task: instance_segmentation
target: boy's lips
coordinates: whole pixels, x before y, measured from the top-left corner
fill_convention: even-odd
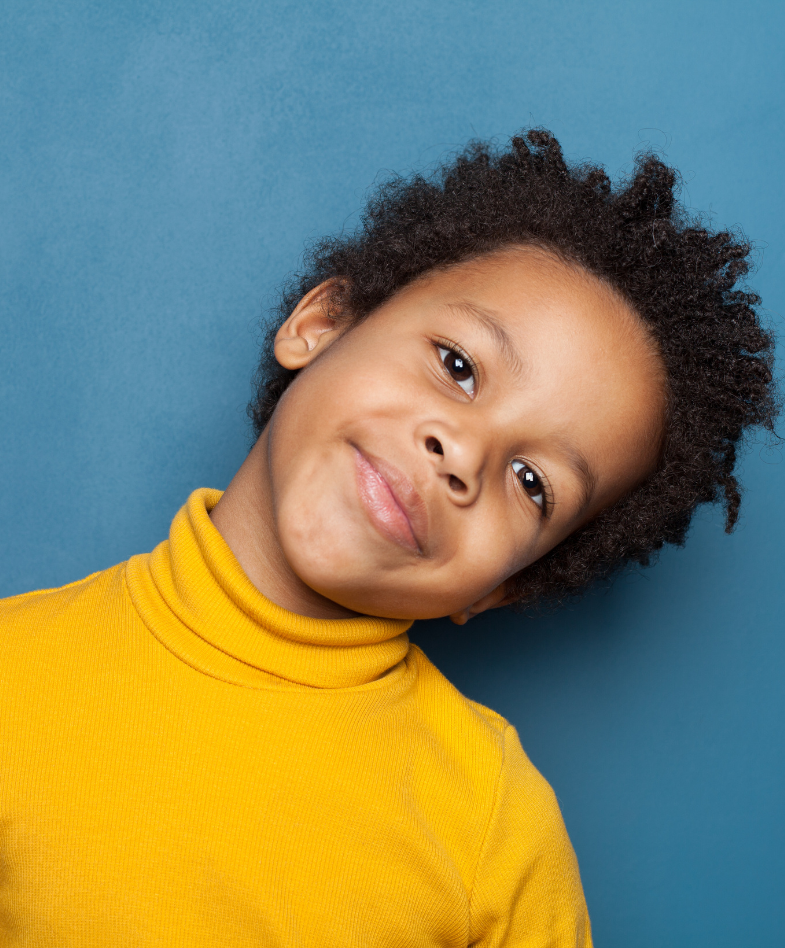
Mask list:
[[[390,462],[367,453],[352,445],[355,449],[356,475],[360,497],[372,523],[380,532],[401,545],[419,554],[423,553],[428,533],[426,508],[420,496],[408,478]]]

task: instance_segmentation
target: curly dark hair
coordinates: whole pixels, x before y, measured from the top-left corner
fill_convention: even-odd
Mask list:
[[[524,605],[564,600],[631,563],[647,565],[664,543],[683,544],[697,505],[719,501],[724,507],[727,533],[739,518],[740,486],[733,471],[740,442],[749,428],[767,429],[772,435],[779,402],[772,373],[773,340],[755,312],[761,298],[738,283],[749,271],[750,244],[736,233],[714,232],[677,202],[678,174],[655,155],[640,154],[631,176],[614,187],[602,167],[589,164],[567,165],[558,141],[546,130],[532,129],[512,138],[508,151],[476,141],[429,176],[390,179],[373,193],[355,233],[322,239],[308,251],[303,272],[294,275],[283,289],[278,315],[285,319],[304,294],[330,278],[338,289],[334,316],[355,324],[421,275],[514,245],[537,245],[585,269],[615,289],[644,321],[660,350],[667,377],[666,429],[659,464],[647,480],[509,581],[510,596]],[[257,393],[248,410],[258,436],[295,373],[280,367],[273,357],[274,327],[269,333],[255,381]]]

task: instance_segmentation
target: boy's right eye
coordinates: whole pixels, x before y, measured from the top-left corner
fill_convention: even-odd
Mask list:
[[[440,358],[448,373],[467,394],[473,395],[475,387],[475,373],[474,368],[469,357],[455,348],[438,345],[438,350]]]

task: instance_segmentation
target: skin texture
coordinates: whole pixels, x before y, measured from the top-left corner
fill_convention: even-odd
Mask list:
[[[318,618],[344,617],[358,613],[413,619],[450,615],[457,623],[505,601],[505,582],[643,480],[655,467],[663,431],[664,374],[657,351],[638,317],[610,288],[588,273],[535,247],[511,248],[428,274],[404,289],[349,331],[330,315],[330,282],[306,295],[277,333],[275,354],[282,366],[302,370],[279,402],[271,421],[210,516],[251,580],[268,598],[293,611]],[[466,355],[474,364],[474,381],[467,368]]]

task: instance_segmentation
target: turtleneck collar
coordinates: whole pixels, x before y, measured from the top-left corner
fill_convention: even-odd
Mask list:
[[[221,491],[202,489],[193,492],[172,523],[169,538],[148,555],[133,557],[126,566],[126,579],[133,603],[149,630],[176,655],[210,676],[249,686],[263,687],[286,682],[322,688],[342,688],[368,684],[402,665],[410,644],[406,632],[412,622],[367,616],[336,620],[315,619],[294,614],[270,601],[251,583],[208,515],[221,496]]]

